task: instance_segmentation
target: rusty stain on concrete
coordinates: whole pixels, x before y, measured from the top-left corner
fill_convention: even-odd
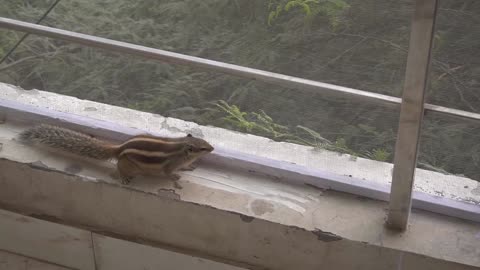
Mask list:
[[[45,164],[42,161],[38,160],[37,161],[30,163],[30,165],[31,167],[43,170],[50,171],[54,171],[51,169]]]
[[[70,173],[75,174],[76,174],[82,171],[83,169],[81,165],[77,164],[73,163],[75,164],[71,164],[67,166],[66,166],[64,170]]]
[[[325,242],[329,242],[342,240],[343,238],[337,235],[330,232],[325,232],[317,228],[311,233],[314,233],[317,237],[318,240]]]
[[[254,217],[241,214],[239,214],[240,217],[242,221],[248,223],[252,222],[255,218]]]
[[[97,111],[97,108],[93,107],[86,107],[85,106],[84,111]]]
[[[272,213],[274,210],[274,205],[267,201],[259,199],[256,200],[251,203],[251,208],[253,212],[257,215],[262,215],[266,213]]]
[[[171,198],[172,199],[176,200],[180,200],[181,198],[180,194],[176,193],[177,192],[173,189],[170,189],[161,188],[157,189],[157,194],[163,197]]]

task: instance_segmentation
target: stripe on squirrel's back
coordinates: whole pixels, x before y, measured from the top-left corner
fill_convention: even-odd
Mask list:
[[[138,137],[138,136],[128,140],[119,146],[119,150],[120,152],[126,149],[135,149],[144,150],[148,149],[148,151],[157,152],[163,152],[167,153],[179,151],[183,149],[185,145],[184,141],[179,140],[175,140],[169,141],[159,137]]]
[[[20,140],[27,143],[38,144],[58,149],[82,156],[97,159],[108,159],[114,156],[115,147],[103,141],[91,137],[85,134],[68,129],[49,125],[43,124],[26,130],[19,135]]]

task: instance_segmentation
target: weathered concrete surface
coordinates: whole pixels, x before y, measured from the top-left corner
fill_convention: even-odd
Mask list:
[[[0,210],[0,250],[6,250],[21,255],[34,258],[79,270],[85,270],[94,269],[93,251],[92,246],[91,233],[86,231],[53,223],[43,221],[23,216],[6,211]],[[21,268],[8,268],[11,269],[23,269]]]
[[[477,236],[479,225],[436,215],[413,213],[410,230],[404,235],[392,233],[382,228],[386,204],[334,192],[322,192],[308,188],[279,186],[269,194],[235,193],[202,185],[202,175],[223,175],[227,173],[215,168],[201,168],[199,175],[189,175],[183,189],[172,191],[169,183],[150,182],[146,179],[132,189],[121,187],[107,176],[85,178],[75,175],[69,175],[50,166],[55,163],[62,169],[73,161],[65,159],[54,162],[54,156],[44,155],[41,163],[25,163],[0,158],[0,208],[12,209],[35,216],[90,229],[98,232],[115,234],[136,241],[147,241],[151,244],[176,249],[221,261],[254,268],[285,269],[376,269],[408,269],[405,265],[414,265],[420,269],[470,269],[465,266],[449,263],[443,260],[479,266],[480,252]],[[38,158],[33,150],[13,147],[6,143],[2,152],[11,158],[13,148],[17,152],[30,151],[32,161]],[[291,200],[291,205],[277,202],[279,194]],[[234,175],[230,171],[230,177],[242,179],[248,176]]]
[[[48,108],[58,111],[71,113],[86,116],[97,119],[119,123],[123,125],[161,134],[172,136],[183,135],[185,131],[199,136],[208,138],[214,145],[274,159],[281,160],[312,168],[320,168],[331,173],[349,176],[380,184],[387,184],[391,183],[392,164],[354,157],[324,150],[318,151],[313,148],[289,143],[279,143],[262,137],[239,133],[219,128],[200,126],[193,123],[171,118],[167,118],[157,115],[75,98],[42,91],[34,90],[25,91],[20,88],[6,84],[0,83],[0,98]],[[442,174],[417,168],[414,189],[425,193],[467,202],[480,204],[480,179],[473,180],[463,177]]]
[[[246,270],[245,268],[241,268],[196,257],[166,250],[138,244],[101,235],[93,234],[93,241],[95,246],[95,250],[97,265],[97,270],[121,270],[144,269],[184,269],[207,270]]]
[[[401,236],[383,231],[382,225],[383,209],[375,202],[361,202],[349,196],[330,193],[321,201],[327,205],[307,214],[313,224],[328,224],[320,229],[313,229],[309,226],[302,227],[287,225],[266,220],[266,212],[263,217],[253,214],[248,215],[222,210],[210,206],[128,189],[106,183],[90,181],[26,164],[3,160],[0,164],[1,205],[5,208],[14,208],[34,216],[87,228],[94,231],[117,234],[134,241],[147,241],[152,244],[254,269],[424,269],[475,269],[441,260],[460,261],[478,266],[478,241],[472,238],[478,229],[477,225],[448,220],[416,214],[408,234]],[[359,233],[375,235],[378,239],[375,244],[345,239],[343,235]],[[235,196],[227,193],[211,191],[210,203],[219,197],[224,201]],[[244,208],[246,202],[252,200],[247,197],[238,197],[233,199],[231,207]],[[435,253],[437,258],[430,258],[404,250],[423,250],[427,254]],[[281,210],[281,206],[273,204],[279,215],[289,216],[292,212]],[[386,246],[403,247],[395,250]],[[333,229],[329,226],[339,226],[340,230]],[[281,219],[275,212],[269,214]],[[344,212],[347,207],[350,214]],[[335,208],[328,204],[329,200]]]
[[[239,270],[244,269],[229,265],[184,254],[131,242],[93,233],[89,231],[71,227],[34,218],[3,210],[0,210],[0,270],[18,270],[22,269],[41,270],[64,270],[68,269],[87,270],[102,270],[163,269],[228,270]]]
[[[111,176],[114,164],[89,162],[27,147],[19,144],[13,139],[23,127],[7,122],[0,126],[0,143],[4,143],[0,155],[0,208],[6,208],[77,226],[119,235],[137,241],[148,241],[153,244],[252,268],[289,269],[368,269],[470,269],[454,262],[480,267],[479,224],[422,212],[413,212],[407,233],[399,234],[384,230],[385,203],[330,191],[325,192],[311,187],[293,186],[251,173],[215,167],[203,166],[192,172],[184,173],[181,182],[183,190],[174,190],[172,183],[147,178],[136,181],[128,188],[122,187]],[[200,127],[181,121],[174,125],[177,131],[195,131],[213,139],[215,145],[232,144],[221,140],[220,129]],[[122,112],[133,117],[123,121],[118,115],[123,109],[102,105],[110,112],[117,110],[111,117],[124,124],[139,127],[134,117],[141,118],[142,113],[128,110]],[[144,114],[145,127],[158,127],[164,120],[158,122],[153,115]],[[66,98],[74,108],[79,100]],[[224,131],[238,140],[242,135]],[[292,151],[288,144],[279,144]],[[247,143],[253,136],[246,136]],[[109,120],[104,111],[102,117]],[[241,140],[237,145],[244,146]]]

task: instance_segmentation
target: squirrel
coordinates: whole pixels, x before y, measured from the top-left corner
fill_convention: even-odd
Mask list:
[[[113,159],[117,160],[117,170],[121,179],[121,183],[127,185],[135,176],[142,175],[165,175],[174,181],[175,185],[179,187],[177,181],[181,177],[174,173],[179,170],[192,170],[196,168],[191,164],[200,157],[213,151],[214,149],[209,143],[202,139],[194,137],[190,134],[183,137],[173,138],[161,137],[149,135],[138,135],[134,136],[120,144],[115,144],[94,138],[86,134],[72,130],[50,125],[43,124],[27,129],[19,134],[20,141],[28,144],[39,145],[72,153],[79,156],[100,160],[109,160]]]

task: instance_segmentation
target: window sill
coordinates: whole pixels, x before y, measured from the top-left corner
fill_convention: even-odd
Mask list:
[[[3,145],[0,155],[0,204],[5,208],[100,231],[191,250],[230,261],[276,269],[315,269],[327,265],[332,269],[344,269],[358,265],[363,269],[390,269],[401,264],[406,270],[408,265],[427,267],[461,267],[453,262],[480,267],[480,254],[478,224],[422,211],[412,213],[409,230],[401,235],[384,229],[387,203],[338,192],[321,190],[309,186],[284,183],[260,174],[206,162],[193,172],[184,173],[181,182],[183,189],[176,191],[171,183],[139,179],[126,189],[110,176],[114,167],[109,164],[91,164],[46,153],[20,145],[12,139],[23,127],[21,123],[12,123],[8,119],[0,128],[0,141]],[[196,136],[203,135],[217,147],[241,150],[247,153],[275,159],[281,159],[308,167],[319,166],[332,169],[332,173],[377,181],[389,179],[391,165],[363,159],[351,160],[349,156],[323,151],[313,154],[310,148],[277,142],[251,135],[246,135],[211,127],[203,127],[183,121],[40,91],[24,91],[0,84],[0,98],[77,115],[79,119],[115,123],[117,134],[107,134],[117,138],[136,131],[126,126],[175,137],[189,131]],[[417,179],[423,179],[423,174],[433,174],[431,183],[452,177],[425,171],[418,174]]]

